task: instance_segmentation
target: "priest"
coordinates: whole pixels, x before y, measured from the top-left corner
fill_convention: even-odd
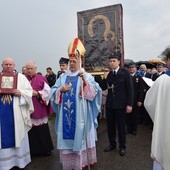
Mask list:
[[[2,71],[0,74],[0,118],[0,157],[0,170],[8,170],[14,167],[23,168],[29,163],[31,162],[29,143],[28,136],[28,132],[32,127],[30,115],[34,110],[32,100],[32,95],[33,91],[31,86],[25,75],[15,72],[15,65],[14,60],[10,57],[5,57],[2,63]],[[3,83],[7,78],[10,82],[10,86],[6,85],[2,86]]]
[[[154,162],[153,169],[156,170],[169,170],[170,166],[170,137],[169,133],[170,125],[170,119],[169,108],[170,102],[169,97],[170,99],[170,93],[169,89],[170,85],[170,71],[167,71],[166,73],[159,77],[148,91],[145,98],[144,104],[154,124],[153,129],[152,135],[151,154],[152,159],[153,158]],[[170,47],[168,47],[162,52],[162,56],[165,61],[168,68],[170,69]]]

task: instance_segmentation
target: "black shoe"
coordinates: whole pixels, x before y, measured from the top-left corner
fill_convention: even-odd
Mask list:
[[[119,154],[120,156],[124,156],[126,154],[126,150],[123,148],[122,147],[119,151]]]
[[[10,169],[11,170],[25,170],[25,168],[20,168],[16,166]]]
[[[115,146],[109,145],[108,147],[104,149],[104,152],[108,152],[115,149],[117,147]]]

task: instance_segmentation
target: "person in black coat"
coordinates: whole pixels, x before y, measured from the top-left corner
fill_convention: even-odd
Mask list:
[[[104,78],[102,81],[101,86],[102,90],[108,90],[108,92],[106,100],[106,111],[107,123],[107,127],[109,142],[110,143],[108,147],[103,150],[106,152],[108,152],[116,148],[116,127],[117,125],[118,132],[119,150],[119,154],[123,157],[126,153],[126,125],[125,121],[126,117],[126,113],[130,113],[132,111],[133,101],[133,83],[129,73],[126,69],[122,68],[120,68],[120,64],[121,54],[117,53],[114,53],[110,55],[109,60],[109,64],[111,68],[111,72],[104,72]]]
[[[135,63],[130,63],[128,67],[128,70],[131,75],[132,81],[133,81],[134,95],[134,100],[132,112],[126,115],[127,130],[127,134],[131,134],[136,135],[137,131],[137,126],[140,113],[140,109],[139,109],[142,105],[144,98],[144,83],[145,83],[141,76],[137,74],[137,67]]]
[[[152,79],[154,81],[160,76],[164,74],[165,73],[164,70],[164,64],[162,63],[157,63],[156,67],[157,73],[153,74]]]
[[[46,70],[47,74],[45,76],[47,80],[50,87],[51,87],[55,84],[56,80],[56,75],[53,71],[51,67],[50,67],[46,68]],[[40,72],[39,73],[40,75]]]
[[[151,118],[150,117],[143,104],[142,105],[140,109],[140,119],[138,123],[143,123],[144,125],[148,125],[152,124]],[[145,64],[141,64],[139,68],[142,72],[143,70],[143,74],[142,77],[145,77],[151,79],[152,75],[151,73],[147,72],[147,68]],[[148,86],[146,82],[144,84],[144,99],[145,97],[145,96],[150,87]]]

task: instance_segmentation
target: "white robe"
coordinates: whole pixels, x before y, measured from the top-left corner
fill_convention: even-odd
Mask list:
[[[97,129],[97,116],[100,111],[101,103],[102,91],[98,84],[94,81],[94,77],[88,73],[85,73],[86,79],[88,83],[83,90],[83,98],[80,94],[81,80],[79,76],[76,89],[76,121],[75,136],[73,140],[71,139],[67,140],[63,138],[63,113],[62,106],[64,106],[60,102],[61,96],[60,89],[65,83],[67,76],[75,76],[79,73],[77,72],[71,74],[69,70],[65,73],[61,74],[59,78],[51,89],[51,99],[52,105],[56,113],[56,122],[55,124],[57,136],[57,148],[60,149],[60,159],[63,166],[63,170],[73,169],[77,170],[78,168],[79,170],[89,164],[93,164],[97,162],[96,153],[96,145],[95,141],[97,140],[96,127]]]
[[[31,129],[32,125],[30,117],[31,113],[35,110],[34,109],[32,101],[32,95],[33,91],[31,86],[29,82],[26,77],[22,74],[18,73],[18,82],[17,87],[20,91],[21,92],[21,96],[23,96],[25,100],[25,104],[24,105],[20,105],[20,98],[18,97],[14,97],[14,101],[13,105],[14,111],[15,131],[15,139],[16,147],[20,147],[20,145],[22,141],[25,136],[25,131],[29,131]]]
[[[14,96],[13,99],[14,119],[15,139],[15,147],[11,148],[3,149],[1,149],[1,136],[0,139],[0,169],[3,170],[7,170],[13,167],[13,166],[17,166],[21,168],[23,168],[31,161],[30,154],[28,137],[28,133],[27,133],[31,128],[32,124],[31,123],[30,115],[33,111],[34,110],[32,100],[32,88],[29,82],[25,76],[19,73],[18,74],[17,89],[19,89],[22,97],[18,97]],[[22,103],[21,101],[22,98]],[[0,131],[1,133],[1,128]]]
[[[155,160],[162,166],[163,170],[169,170],[170,168],[170,132],[169,134],[170,126],[170,89],[169,91],[170,85],[170,78],[168,75],[164,74],[157,79],[153,85],[148,91],[146,95],[144,103],[145,107],[153,121],[154,124],[152,136],[151,155],[151,157]]]

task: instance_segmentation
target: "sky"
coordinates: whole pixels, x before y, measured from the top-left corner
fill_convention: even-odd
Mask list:
[[[158,57],[163,50],[170,44],[170,19],[169,0],[113,0],[38,0],[0,0],[0,55],[1,63],[5,56],[11,56],[15,62],[17,71],[21,72],[21,68],[30,60],[34,60],[37,64],[38,71],[39,71],[46,75],[46,68],[51,67],[56,74],[59,69],[59,62],[60,57],[68,57],[67,50],[69,43],[78,35],[77,26],[77,12],[118,4],[122,4],[123,8],[123,26],[125,59],[131,59],[135,61],[154,59]]]

